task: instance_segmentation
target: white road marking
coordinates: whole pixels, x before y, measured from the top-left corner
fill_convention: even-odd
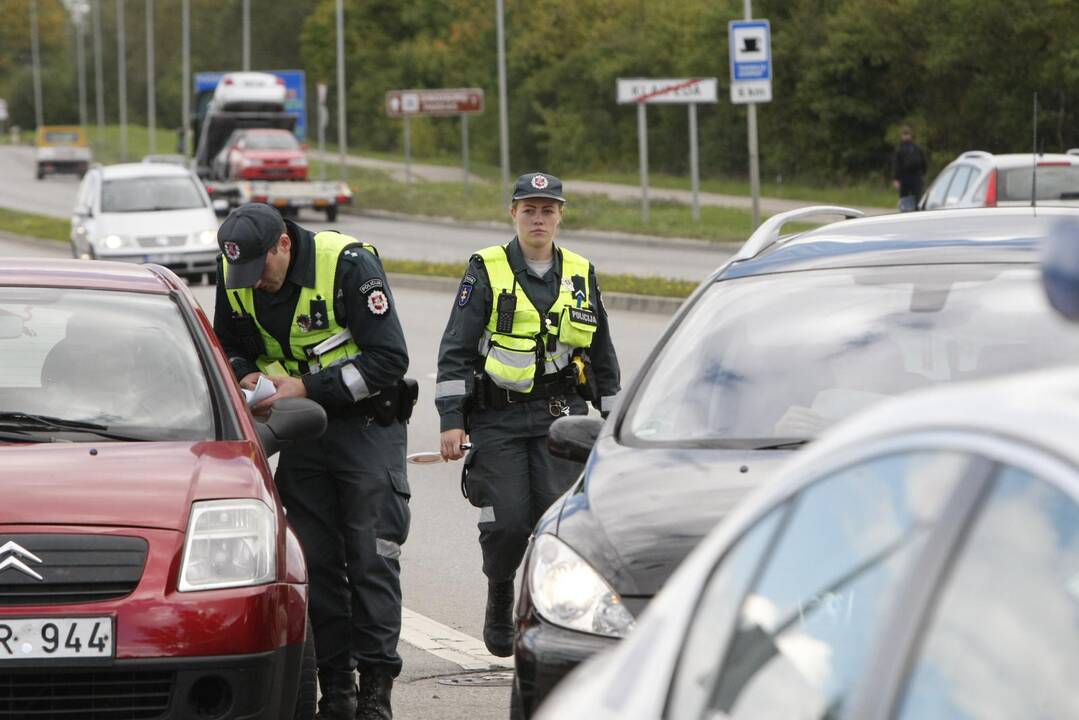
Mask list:
[[[466,670],[513,669],[513,658],[499,658],[488,653],[483,642],[420,614],[402,607],[402,626],[400,639],[417,648],[458,665]]]

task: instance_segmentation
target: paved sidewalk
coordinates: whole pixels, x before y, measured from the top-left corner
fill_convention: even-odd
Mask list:
[[[640,199],[640,187],[636,185],[564,179],[566,193],[601,194],[613,199],[623,201],[634,201]],[[463,180],[463,172],[461,167],[413,163],[409,166],[411,174],[418,179],[437,182],[454,182]],[[403,162],[392,161],[349,155],[345,161],[351,166],[371,168],[388,172],[395,180],[403,182],[405,178],[405,166]],[[748,210],[752,209],[752,197],[705,192],[700,192],[699,201],[702,206],[715,206]],[[762,197],[759,202],[762,215],[769,215],[808,206],[829,203]],[[649,200],[662,200],[678,202],[688,205],[692,204],[692,192],[688,190],[649,187]],[[878,215],[896,212],[896,208],[860,207],[867,215]],[[327,163],[334,166],[338,161],[338,154],[327,152],[325,158]],[[486,184],[487,180],[470,173],[470,182]],[[324,156],[315,150],[308,153],[311,159],[320,159]]]

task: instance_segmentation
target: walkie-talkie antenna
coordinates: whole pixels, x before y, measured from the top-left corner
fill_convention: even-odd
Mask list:
[[[1031,207],[1036,209],[1037,175],[1037,133],[1038,113],[1037,92],[1033,92],[1033,137],[1032,160],[1032,188]]]

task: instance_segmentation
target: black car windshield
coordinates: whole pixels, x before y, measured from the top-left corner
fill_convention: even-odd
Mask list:
[[[1038,166],[1036,179],[1037,199],[1041,201],[1060,200],[1079,200],[1079,166],[1047,164]],[[1034,174],[1033,167],[1023,167],[1000,171],[998,185],[998,201],[1030,201]]]
[[[167,296],[124,292],[44,288],[0,287],[0,426],[3,430],[50,435],[60,429],[65,439],[80,439],[78,423],[92,424],[112,436],[146,440],[206,440],[215,438],[215,424],[208,384],[194,342],[177,305]],[[101,436],[86,430],[86,440],[101,441]]]
[[[1079,355],[1079,335],[1049,308],[1034,265],[926,265],[813,270],[714,282],[674,331],[649,368],[621,430],[637,441],[721,447],[765,447],[813,437],[832,424],[884,398],[940,382],[981,378],[1028,368],[1075,362]]]
[[[136,212],[191,209],[205,207],[205,203],[194,181],[188,176],[152,176],[107,180],[103,183],[101,202],[102,212]]]
[[[258,133],[251,133],[243,136],[243,146],[248,149],[276,149],[295,150],[299,148],[299,144],[294,135],[286,131],[278,133],[272,133],[268,132]]]

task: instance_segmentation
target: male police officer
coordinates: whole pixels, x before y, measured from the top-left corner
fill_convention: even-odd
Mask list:
[[[295,444],[282,452],[275,480],[287,510],[287,517],[303,547],[309,576],[310,614],[315,635],[319,682],[322,690],[319,718],[390,718],[391,685],[402,665],[396,649],[402,620],[398,554],[409,530],[408,486],[405,471],[406,421],[413,400],[402,381],[408,362],[406,345],[385,274],[374,248],[331,230],[315,234],[282,217],[269,205],[253,203],[238,207],[221,225],[217,238],[224,257],[219,263],[214,326],[241,386],[252,389],[262,374],[274,384],[277,393],[252,407],[256,415],[268,412],[274,400],[290,396],[309,397],[325,407],[330,423],[322,438]],[[353,668],[360,670],[359,707]]]
[[[466,485],[469,501],[481,509],[478,525],[488,592],[483,640],[490,652],[498,656],[511,656],[513,638],[512,611],[514,575],[526,549],[531,529],[545,510],[577,477],[580,465],[552,457],[546,449],[546,435],[552,420],[563,415],[588,413],[583,396],[606,414],[619,389],[619,369],[594,271],[590,261],[553,243],[565,209],[561,180],[543,173],[530,173],[517,179],[510,211],[518,235],[506,245],[485,248],[471,257],[441,342],[435,401],[441,417],[441,452],[444,460],[460,459],[467,429],[475,445],[466,462]]]

